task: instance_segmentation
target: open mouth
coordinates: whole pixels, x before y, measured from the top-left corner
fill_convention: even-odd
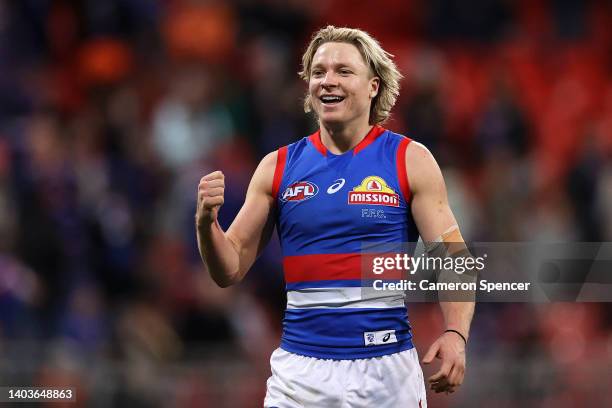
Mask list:
[[[325,95],[320,97],[320,99],[324,105],[334,105],[339,103],[343,101],[345,98],[341,96],[329,95]]]

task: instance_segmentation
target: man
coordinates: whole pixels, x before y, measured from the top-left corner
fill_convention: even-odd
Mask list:
[[[379,126],[388,117],[398,95],[400,74],[390,57],[371,36],[360,30],[329,26],[316,33],[304,55],[301,76],[308,84],[304,111],[314,111],[320,127],[318,132],[268,155],[261,161],[252,178],[244,205],[227,232],[223,232],[216,219],[223,201],[224,177],[219,170],[203,177],[198,187],[197,235],[200,251],[212,277],[219,286],[226,287],[241,281],[267,242],[276,223],[281,241],[288,301],[281,344],[271,357],[272,375],[268,381],[265,407],[425,407],[426,397],[422,373],[414,347],[403,299],[385,295],[372,299],[361,298],[360,252],[362,243],[416,242],[419,234],[425,242],[463,242],[448,204],[445,185],[438,165],[425,147]],[[472,302],[440,302],[447,329],[430,347],[423,360],[427,365],[436,357],[442,360],[441,368],[427,380],[434,391],[451,393],[462,383],[465,369],[465,350],[473,309]]]

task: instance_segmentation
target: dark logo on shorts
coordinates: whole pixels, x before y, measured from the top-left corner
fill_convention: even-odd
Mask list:
[[[383,330],[375,332],[364,332],[364,340],[365,346],[378,345],[388,344],[397,342],[397,339],[395,335],[395,330]]]

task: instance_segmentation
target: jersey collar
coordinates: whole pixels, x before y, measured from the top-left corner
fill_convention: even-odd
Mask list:
[[[386,129],[379,125],[374,125],[368,133],[353,149],[353,155],[355,155],[364,149],[380,136],[380,135],[386,131]],[[308,137],[313,146],[324,156],[327,156],[328,152],[327,148],[324,145],[321,140],[320,134],[320,130],[319,130]]]

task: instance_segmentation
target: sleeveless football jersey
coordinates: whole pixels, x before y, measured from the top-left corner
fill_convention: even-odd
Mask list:
[[[378,296],[363,298],[362,293],[362,274],[361,255],[363,246],[369,244],[412,242],[418,241],[418,233],[409,209],[410,192],[405,161],[405,151],[411,140],[379,126],[375,126],[355,148],[340,155],[330,153],[322,143],[318,132],[297,142],[279,149],[272,194],[276,197],[277,213],[276,222],[282,249],[287,298],[281,346],[284,350],[306,356],[329,359],[349,359],[368,358],[395,353],[412,348],[412,336],[403,295],[391,295],[383,290]]]

